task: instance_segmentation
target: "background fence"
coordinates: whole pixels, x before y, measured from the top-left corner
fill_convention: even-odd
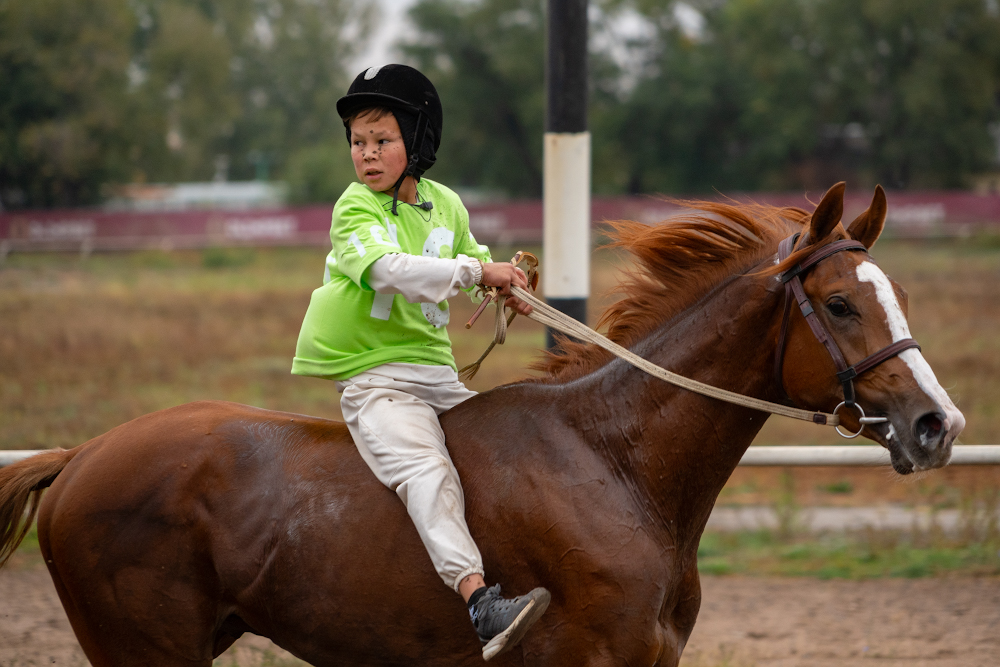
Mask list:
[[[75,251],[195,248],[232,245],[328,245],[332,205],[299,207],[145,212],[90,209],[38,210],[0,212],[0,259],[15,251]],[[901,192],[888,194],[889,210],[885,234],[899,238],[963,237],[987,230],[1000,230],[1000,194],[982,195],[962,192]],[[503,245],[542,243],[542,201],[527,200],[502,203],[469,205],[470,227],[480,242]],[[654,223],[681,209],[663,198],[647,197],[593,198],[590,216],[597,227],[605,220],[628,219]],[[811,208],[804,194],[734,194],[735,200]],[[845,220],[850,220],[870,203],[870,193],[856,193],[845,198]],[[823,193],[811,193],[810,197],[817,202]]]

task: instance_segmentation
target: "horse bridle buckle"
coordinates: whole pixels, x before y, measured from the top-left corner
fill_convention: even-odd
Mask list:
[[[844,432],[840,430],[840,423],[834,427],[837,433],[842,437],[848,439],[852,439],[858,437],[867,425],[887,422],[889,418],[883,417],[867,417],[862,407],[856,403],[849,403],[843,401],[837,405],[832,414],[837,415],[839,410],[843,407],[846,406],[856,409],[860,415],[859,420],[860,427],[857,432],[852,434]]]

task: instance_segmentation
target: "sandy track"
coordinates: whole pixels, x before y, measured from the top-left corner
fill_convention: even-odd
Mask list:
[[[697,627],[685,652],[683,667],[814,667],[846,667],[872,665],[919,667],[992,667],[1000,664],[1000,579],[948,578],[944,579],[852,581],[820,581],[807,579],[731,577],[707,577],[703,579],[703,604]],[[15,667],[50,665],[86,667],[86,661],[69,626],[47,572],[39,566],[0,570],[0,666]],[[241,654],[224,656],[222,664],[250,665],[285,655],[260,638],[245,637],[237,646]]]
[[[946,578],[939,579],[850,581],[779,578],[707,577],[703,579],[703,602],[699,619],[685,653],[684,666],[716,665],[728,654],[731,667],[847,667],[875,665],[916,667],[994,667],[1000,664],[1000,579]]]

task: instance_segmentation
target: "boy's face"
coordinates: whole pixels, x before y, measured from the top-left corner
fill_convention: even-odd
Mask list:
[[[388,114],[376,121],[370,121],[370,115],[359,116],[351,123],[351,156],[357,176],[360,181],[375,191],[386,191],[391,190],[407,166],[406,150],[398,122],[392,114]]]

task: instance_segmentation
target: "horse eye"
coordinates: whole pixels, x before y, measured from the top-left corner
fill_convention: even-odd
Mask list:
[[[844,317],[850,314],[850,308],[844,300],[837,298],[830,300],[827,304],[828,309],[835,317]]]

